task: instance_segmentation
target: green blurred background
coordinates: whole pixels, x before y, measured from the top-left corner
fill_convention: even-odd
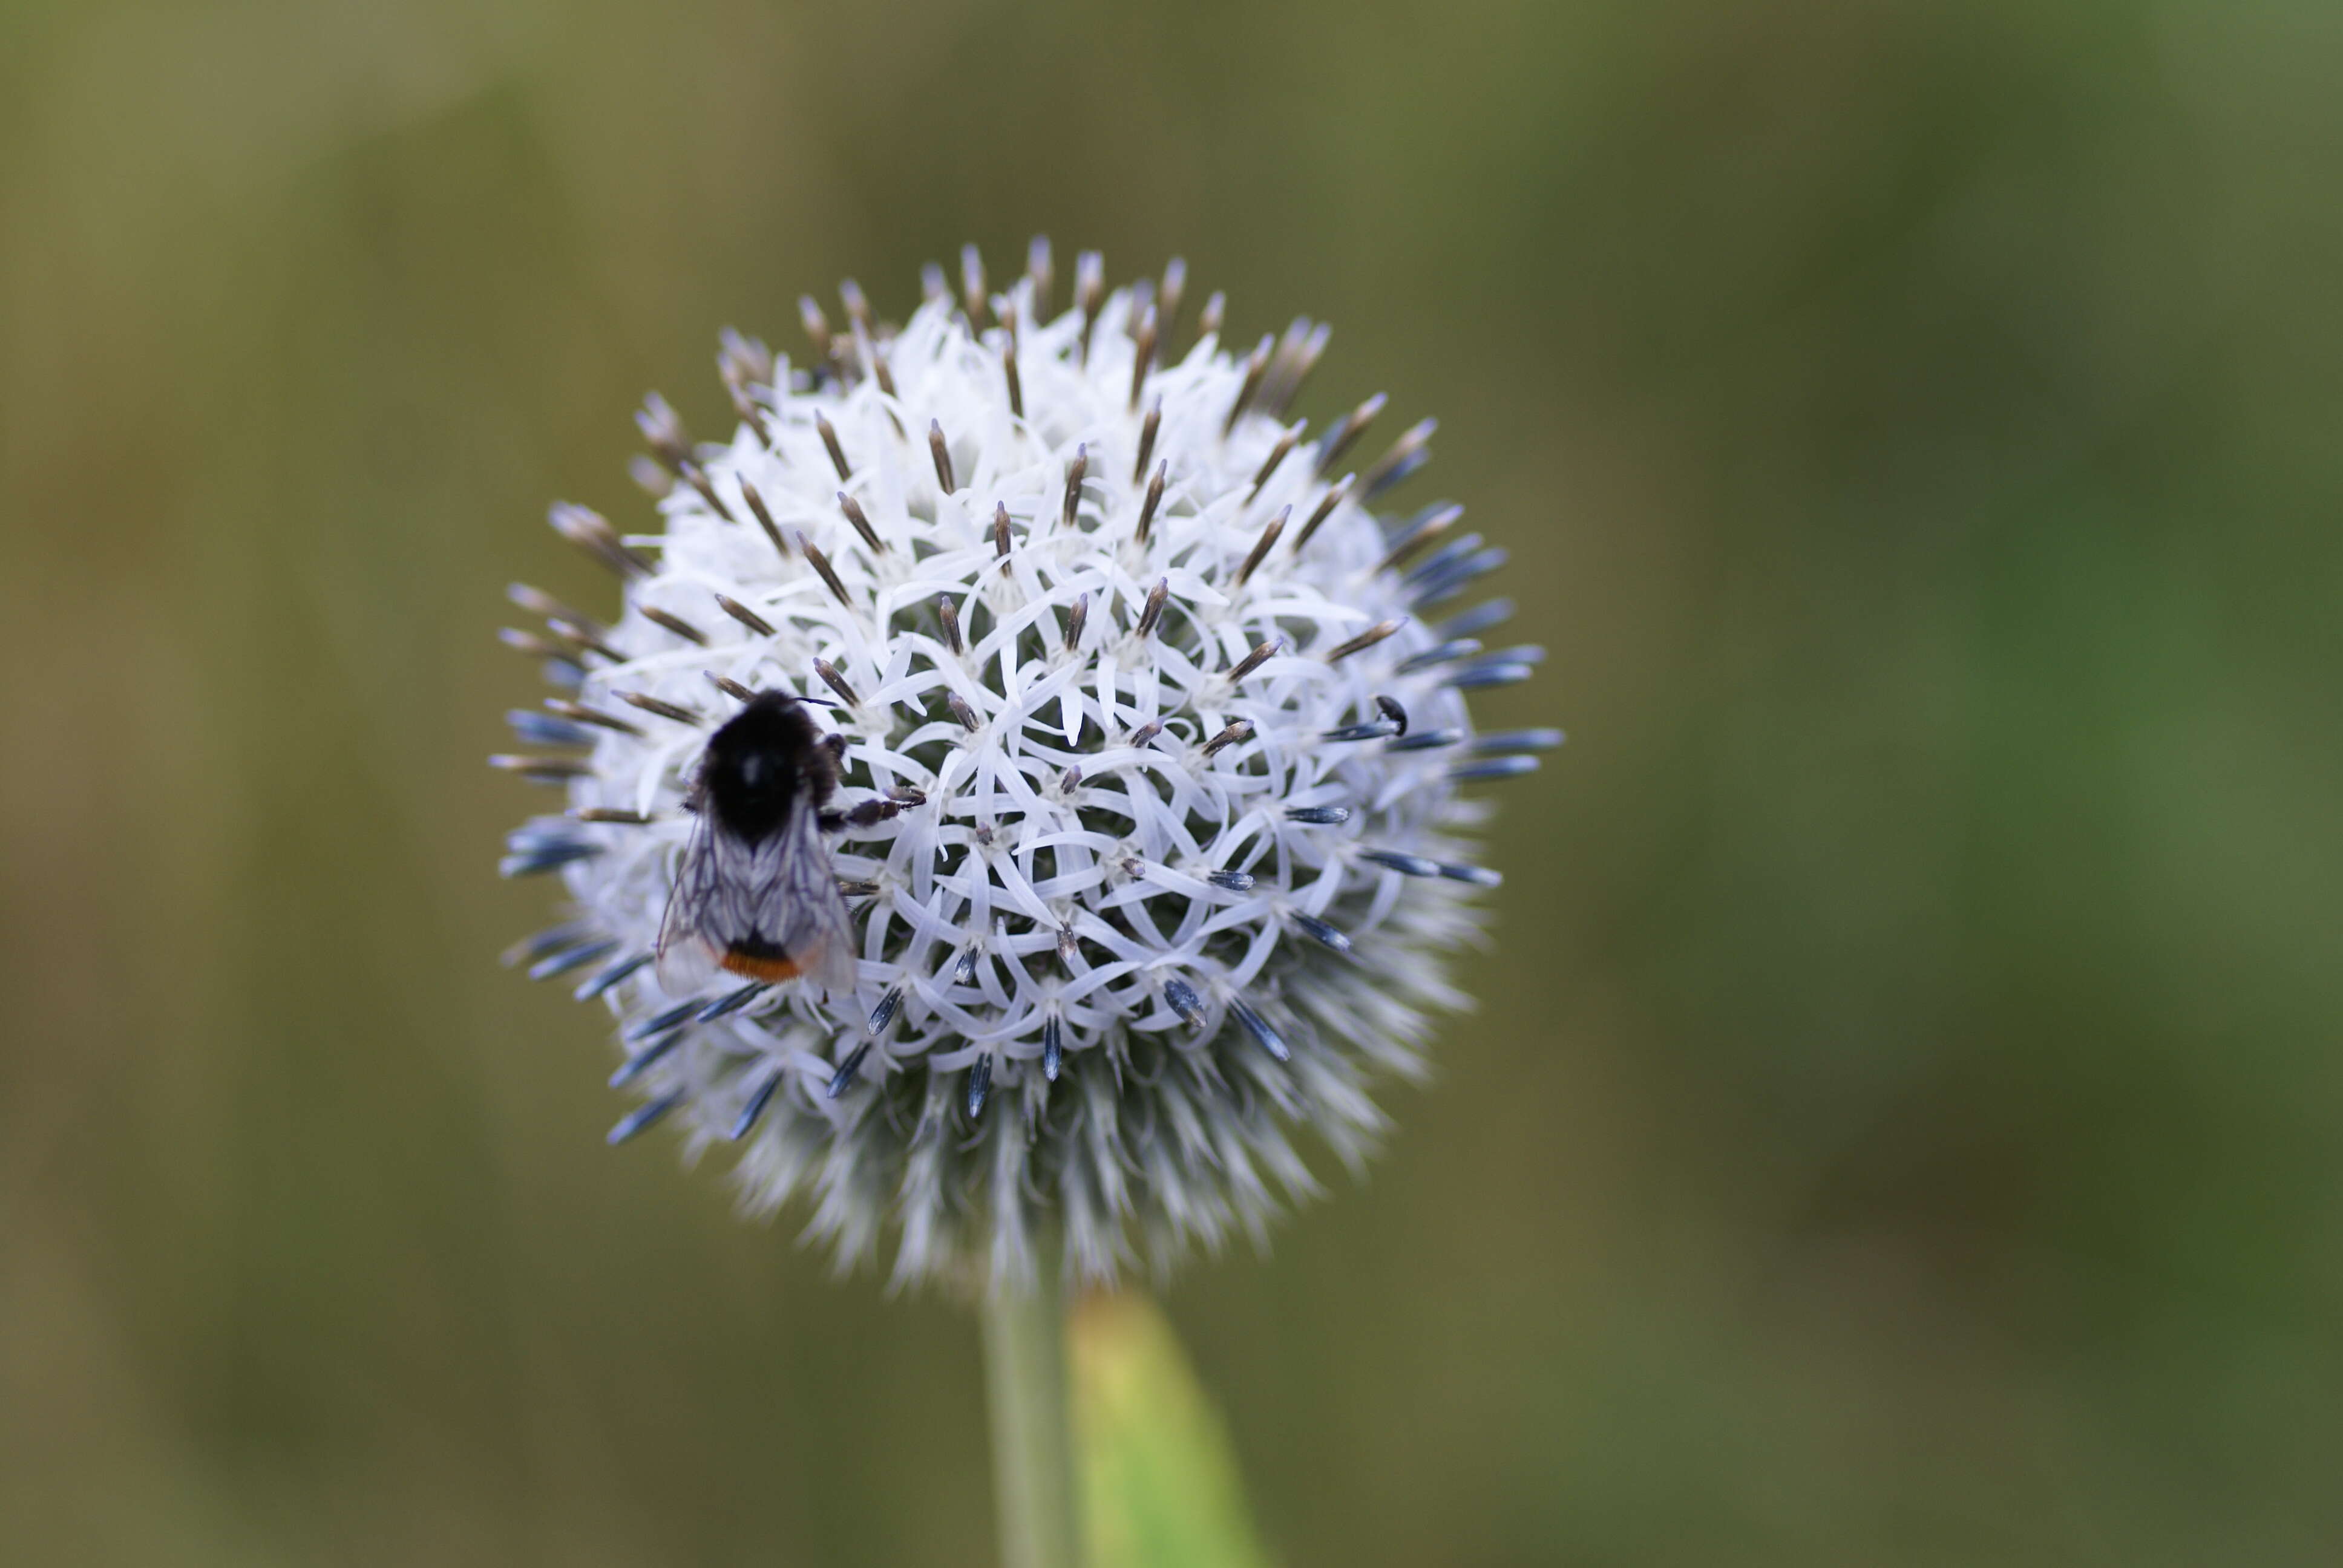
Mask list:
[[[1402,1130],[1369,1181],[1164,1295],[1230,1432],[1264,1535],[1283,1564],[2328,1563],[2343,1549],[2343,1062],[2338,1061],[2343,548],[2343,7],[2318,4],[1183,5],[1101,12],[968,3],[306,5],[254,1],[0,10],[0,1513],[9,1560],[38,1564],[984,1563],[992,1552],[975,1330],[955,1309],[830,1281],[793,1230],[739,1224],[717,1171],[679,1174],[669,1137],[608,1151],[604,1027],[494,958],[545,916],[548,889],[495,880],[499,830],[539,799],[480,766],[536,677],[492,640],[512,578],[607,606],[610,588],[542,527],[555,496],[646,519],[621,467],[644,389],[717,427],[719,326],[796,346],[794,299],[852,273],[896,316],[964,238],[1011,272],[1030,233],[1104,251],[1117,280],[1182,252],[1247,339],[1306,311],[1338,329],[1303,408],[1318,419],[1375,389],[1444,422],[1419,499],[1452,494],[1503,545],[1546,675],[1486,704],[1495,722],[1563,722],[1573,745],[1503,799],[1499,944],[1467,966],[1483,1010],[1446,1030],[1436,1085],[1392,1096]]]

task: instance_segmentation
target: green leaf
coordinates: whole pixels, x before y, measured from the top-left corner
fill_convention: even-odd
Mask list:
[[[1070,1348],[1084,1511],[1093,1568],[1268,1568],[1271,1561],[1254,1533],[1223,1423],[1194,1377],[1173,1331],[1158,1308],[1144,1296],[1131,1293],[1087,1298],[1072,1313]]]

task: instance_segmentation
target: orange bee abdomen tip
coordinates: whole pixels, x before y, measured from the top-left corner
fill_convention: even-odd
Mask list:
[[[787,957],[771,957],[744,953],[738,950],[727,950],[720,959],[720,967],[725,970],[769,984],[776,984],[797,977],[803,971],[795,960]]]

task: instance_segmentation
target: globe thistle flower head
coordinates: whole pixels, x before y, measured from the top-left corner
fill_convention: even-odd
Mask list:
[[[1184,269],[1108,294],[1095,256],[1080,258],[1070,307],[1052,313],[1050,253],[1039,241],[1025,276],[994,294],[971,248],[956,297],[930,267],[925,301],[897,329],[849,282],[840,321],[801,301],[811,357],[799,367],[728,332],[718,362],[738,418],[728,440],[699,445],[656,395],[639,416],[661,528],[631,537],[586,508],[556,505],[552,527],[620,578],[624,608],[607,626],[525,587],[512,596],[548,627],[504,636],[543,661],[559,694],[511,721],[532,752],[493,760],[568,798],[511,835],[506,874],[558,873],[575,910],[512,956],[612,1012],[624,1054],[611,1082],[639,1098],[611,1140],[677,1124],[690,1152],[731,1144],[747,1206],[769,1212],[799,1193],[842,1264],[871,1256],[891,1231],[896,1281],[998,1284],[1028,1279],[1041,1227],[1061,1231],[1070,1269],[1095,1280],[1264,1229],[1283,1203],[1316,1191],[1296,1134],[1357,1167],[1384,1125],[1369,1091],[1379,1077],[1416,1074],[1433,1014],[1461,1006],[1447,956],[1479,928],[1473,896],[1496,880],[1464,839],[1482,809],[1460,787],[1532,770],[1556,732],[1476,733],[1466,693],[1526,678],[1541,652],[1483,647],[1510,607],[1454,605],[1503,555],[1461,528],[1461,507],[1378,510],[1428,457],[1429,420],[1354,466],[1384,401],[1380,396],[1315,431],[1286,416],[1327,335],[1309,322],[1232,352],[1216,295],[1180,351]],[[726,976],[707,988],[677,984],[653,953],[694,821],[692,784],[711,734],[768,690],[805,699],[840,759],[822,839],[854,943],[850,986]]]

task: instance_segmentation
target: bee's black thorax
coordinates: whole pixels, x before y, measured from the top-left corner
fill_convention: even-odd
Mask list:
[[[779,829],[800,796],[819,809],[837,786],[836,762],[821,740],[806,706],[782,693],[761,693],[710,738],[697,780],[695,800],[728,832],[748,842],[759,842]]]

